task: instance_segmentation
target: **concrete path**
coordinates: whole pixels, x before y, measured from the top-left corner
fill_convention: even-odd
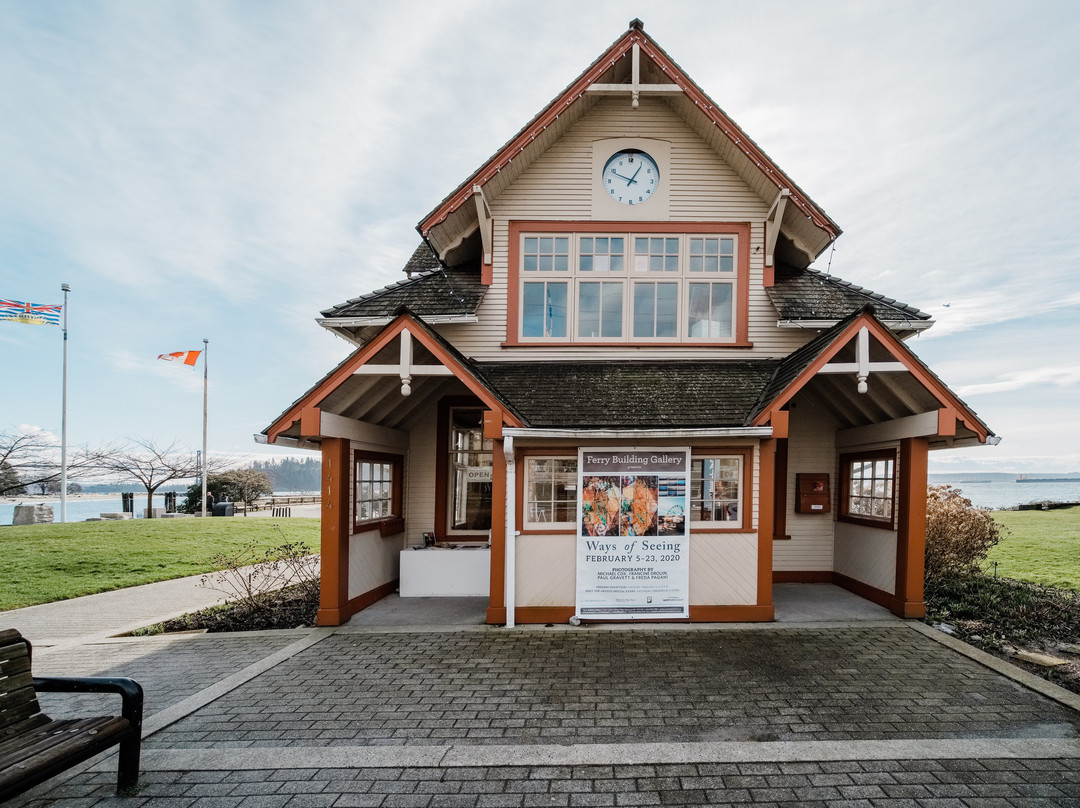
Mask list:
[[[442,610],[442,625],[421,625],[401,599],[386,608],[384,626],[370,617],[336,629],[106,639],[54,648],[34,662],[39,674],[130,675],[143,683],[148,697],[140,794],[127,800],[113,797],[115,764],[108,758],[61,776],[10,803],[15,808],[121,808],[147,805],[183,808],[276,808],[280,806],[646,806],[730,804],[859,808],[991,808],[1080,807],[1080,698],[919,624],[865,615],[841,622],[821,589],[790,595],[797,602],[816,602],[826,622],[778,622],[770,625],[525,627],[511,630],[481,625],[472,607]],[[111,712],[108,696],[44,694],[45,709],[59,716]],[[423,616],[440,613],[433,599],[416,605]]]
[[[43,652],[47,648],[64,648],[116,636],[216,604],[223,599],[222,593],[200,586],[202,575],[188,577],[107,592],[9,611],[0,612],[0,626],[16,628],[33,643],[36,652]]]

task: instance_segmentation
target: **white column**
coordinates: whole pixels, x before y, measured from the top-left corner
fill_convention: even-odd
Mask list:
[[[516,461],[514,455],[514,445],[512,436],[505,436],[503,442],[503,454],[506,466],[506,490],[505,499],[506,503],[505,546],[505,581],[504,585],[506,614],[506,628],[515,627],[516,539]]]

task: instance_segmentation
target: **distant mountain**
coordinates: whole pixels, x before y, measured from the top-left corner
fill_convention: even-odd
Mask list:
[[[954,472],[952,473],[928,473],[928,481],[932,484],[948,484],[977,482],[981,483],[994,482],[1015,482],[1018,473],[1012,472]]]

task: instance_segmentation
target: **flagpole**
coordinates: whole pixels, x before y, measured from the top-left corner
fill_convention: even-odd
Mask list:
[[[206,519],[207,515],[206,500],[207,502],[207,470],[208,466],[207,443],[207,399],[208,377],[208,339],[204,339],[203,359],[204,363],[204,385],[203,408],[202,461],[202,517]]]
[[[67,368],[68,346],[68,295],[70,291],[70,285],[62,282],[61,287],[64,294],[63,317],[63,370],[62,393],[61,477],[60,522],[66,524],[67,488]]]

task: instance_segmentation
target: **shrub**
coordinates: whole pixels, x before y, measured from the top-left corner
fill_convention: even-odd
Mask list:
[[[959,490],[948,485],[928,487],[927,508],[927,524],[925,554],[925,574],[928,581],[957,576],[964,576],[979,572],[981,563],[985,561],[988,551],[1006,534],[1006,529],[994,521],[989,510],[975,507]]]

